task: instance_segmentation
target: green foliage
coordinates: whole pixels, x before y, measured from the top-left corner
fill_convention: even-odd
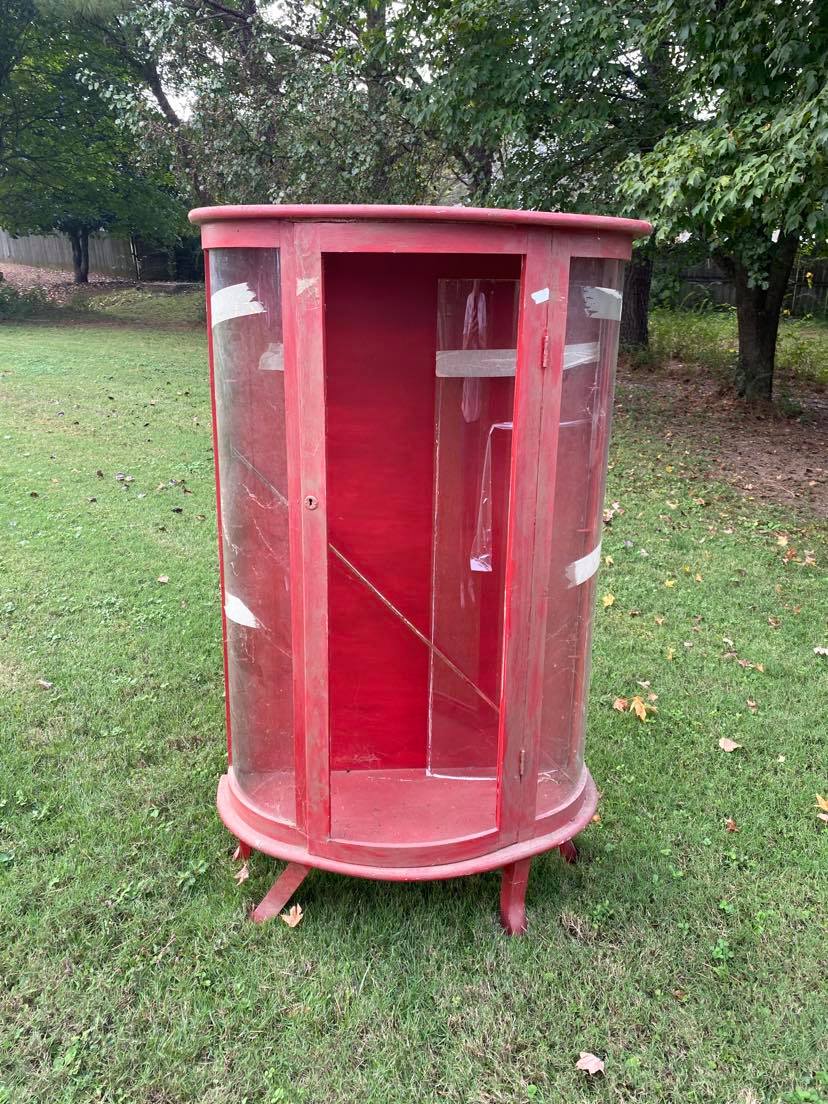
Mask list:
[[[182,0],[162,4],[141,0],[102,20],[77,0],[53,0],[77,27],[115,52],[147,94],[119,105],[130,126],[162,147],[198,202],[402,202],[428,199],[444,169],[445,155],[413,122],[406,108],[414,82],[422,81],[410,49],[405,11],[379,3],[338,3],[289,4],[283,9],[250,0],[204,5]],[[187,102],[186,114],[177,107],[175,100]]]
[[[726,382],[731,378],[736,364],[738,341],[735,311],[731,308],[720,309],[676,310],[659,308],[652,311],[649,354],[656,365],[676,361],[706,369]],[[788,376],[828,386],[828,324],[810,319],[789,319],[785,318],[780,327],[777,344],[778,367]]]
[[[716,311],[708,310],[696,311],[666,310],[657,308],[652,312],[650,332],[650,352],[657,363],[664,364],[674,360],[706,369],[724,379],[731,376],[735,366],[737,349],[735,318],[733,311]]]
[[[808,318],[800,319],[785,319],[781,325],[777,349],[779,367],[790,374],[828,386],[828,323]]]
[[[422,117],[453,148],[472,147],[488,169],[467,178],[474,199],[502,205],[619,213],[618,165],[632,152],[650,148],[661,136],[675,113],[664,86],[672,78],[663,50],[644,55],[642,17],[635,4],[602,4],[589,0],[565,0],[541,5],[525,0],[503,5],[491,0],[437,0],[425,4],[424,54],[433,77],[418,101]],[[641,52],[638,65],[631,59]]]
[[[182,226],[183,210],[169,176],[155,167],[142,166],[134,137],[124,125],[115,107],[118,96],[136,95],[128,74],[114,52],[63,23],[40,17],[26,21],[18,37],[15,57],[0,88],[0,225],[15,233],[61,231],[76,235],[104,228],[137,233],[157,241],[171,241]]]
[[[814,0],[753,0],[749,3],[723,3],[719,0],[633,0],[605,5],[591,0],[516,1],[504,6],[488,0],[423,0],[431,46],[426,52],[434,79],[422,96],[421,114],[453,145],[476,141],[486,169],[470,181],[475,198],[512,205],[609,211],[652,218],[658,243],[672,245],[683,236],[714,255],[736,283],[740,324],[737,386],[748,396],[771,398],[775,336],[785,286],[798,245],[828,233],[828,85],[825,79],[828,31],[824,5]]]
[[[4,281],[0,281],[0,321],[4,321],[27,318],[43,314],[50,308],[44,289],[36,288],[22,290]]]
[[[765,286],[776,248],[775,238],[824,239],[828,229],[828,87],[825,80],[828,22],[819,3],[788,0],[751,0],[750,4],[722,4],[714,0],[654,0],[652,17],[645,30],[645,44],[668,43],[673,62],[673,83],[670,94],[680,117],[653,149],[630,157],[622,167],[629,206],[654,218],[658,240],[670,241],[682,233],[692,234],[746,269],[751,281]]]

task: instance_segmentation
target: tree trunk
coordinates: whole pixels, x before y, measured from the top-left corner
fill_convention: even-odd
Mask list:
[[[85,229],[71,229],[66,231],[71,243],[74,280],[75,284],[84,284],[88,283],[89,257],[88,252],[89,231]]]
[[[740,261],[733,259],[731,266],[735,287],[738,330],[738,355],[737,388],[739,395],[750,401],[772,400],[776,348],[781,308],[798,245],[798,238],[792,234],[778,241],[769,269],[766,287],[750,286],[748,271]]]
[[[649,344],[648,317],[653,268],[653,254],[650,249],[642,248],[634,251],[633,256],[625,271],[620,336],[621,346],[637,348],[647,348]]]
[[[85,228],[80,231],[81,261],[79,279],[76,274],[76,282],[84,284],[88,283],[89,263],[89,231]]]

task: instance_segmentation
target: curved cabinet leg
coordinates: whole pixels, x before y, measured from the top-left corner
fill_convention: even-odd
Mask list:
[[[282,872],[267,894],[251,913],[251,919],[256,923],[263,923],[279,914],[309,873],[310,868],[298,863],[289,863]]]
[[[241,861],[246,862],[250,857],[252,849],[250,845],[240,840],[239,839],[237,847],[234,852],[232,857],[234,861]]]
[[[570,864],[575,864],[578,860],[578,850],[573,840],[569,840],[560,845],[558,849],[564,861]]]
[[[500,918],[503,928],[511,935],[520,935],[526,933],[527,927],[525,905],[525,897],[531,863],[531,857],[508,865],[502,869],[502,875],[500,901]]]

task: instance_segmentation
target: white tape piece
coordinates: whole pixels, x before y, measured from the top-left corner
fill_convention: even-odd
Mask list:
[[[224,610],[226,617],[238,624],[252,628],[260,628],[261,624],[253,612],[237,597],[228,592],[225,599]]]
[[[564,370],[595,362],[598,358],[599,352],[599,342],[592,342],[590,343],[583,343],[566,345],[564,349],[564,361],[563,366]]]
[[[221,289],[213,293],[211,297],[211,322],[213,329],[220,323],[233,318],[258,314],[266,312],[266,307],[255,298],[255,294],[247,283],[239,283]]]
[[[438,350],[436,356],[436,376],[442,378],[491,378],[514,376],[516,372],[516,349],[475,349],[473,350]]]
[[[284,371],[284,348],[282,343],[270,343],[265,351],[260,358],[258,366],[260,370],[267,371]]]
[[[532,300],[537,304],[541,304],[548,301],[550,297],[550,292],[548,287],[547,287],[531,293]]]
[[[610,320],[620,320],[622,308],[622,293],[614,289],[605,287],[594,287],[584,286],[582,290],[586,312],[589,317]]]
[[[600,563],[601,545],[599,544],[592,552],[570,564],[566,569],[566,576],[570,588],[580,585],[585,582],[597,572]]]

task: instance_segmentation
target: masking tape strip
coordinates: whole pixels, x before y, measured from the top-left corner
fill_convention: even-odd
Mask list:
[[[622,308],[622,293],[614,289],[605,287],[594,287],[584,286],[582,290],[586,312],[589,317],[610,320],[620,320]]]
[[[534,302],[539,305],[549,300],[550,296],[550,292],[548,286],[531,293],[531,297]]]
[[[592,552],[568,565],[566,569],[566,575],[570,588],[580,585],[585,582],[597,572],[600,563],[601,547],[600,543]]]
[[[516,349],[475,349],[473,350],[438,350],[436,356],[436,376],[440,378],[481,378],[514,376],[516,369]]]
[[[475,350],[438,350],[436,357],[436,374],[438,378],[481,378],[514,376],[516,371],[516,349],[477,349]],[[566,345],[564,351],[564,370],[595,362],[599,355],[599,342],[591,342]]]
[[[237,597],[227,592],[225,600],[224,611],[227,618],[241,625],[252,628],[260,628],[261,624],[253,612]]]
[[[238,283],[219,290],[213,293],[211,297],[211,322],[213,329],[220,323],[230,319],[244,316],[265,313],[266,309],[263,304],[256,300],[255,294],[247,283]]]
[[[599,352],[599,342],[591,342],[566,345],[564,349],[564,359],[563,366],[564,370],[595,362],[598,358]]]

